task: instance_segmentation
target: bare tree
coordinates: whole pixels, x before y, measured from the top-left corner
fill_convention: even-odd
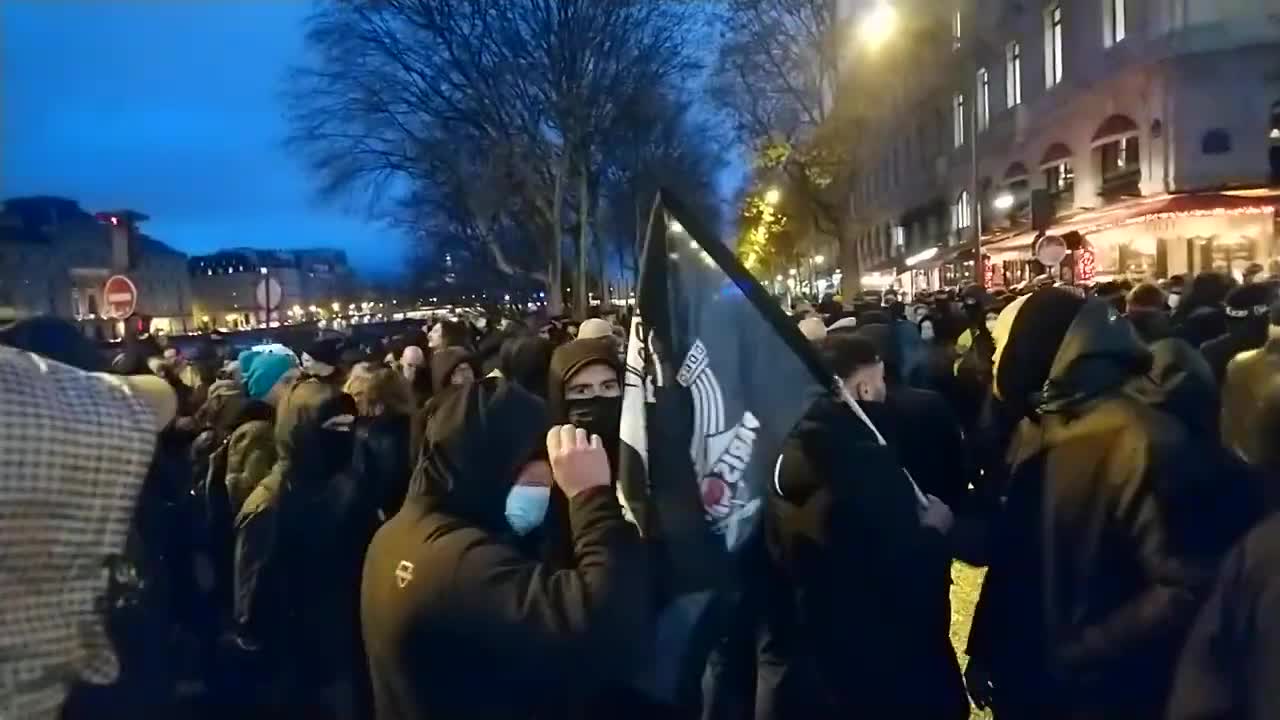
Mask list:
[[[550,305],[558,313],[566,229],[577,228],[579,298],[585,299],[585,266],[595,177],[605,165],[609,147],[603,143],[634,95],[686,71],[690,62],[681,31],[688,5],[666,0],[392,0],[358,2],[327,0],[310,20],[307,41],[313,59],[292,72],[287,95],[293,128],[290,144],[301,153],[319,179],[321,194],[363,200],[365,212],[381,216],[393,212],[421,225],[427,213],[444,213],[451,225],[488,250],[495,267],[507,273],[544,279]],[[576,199],[577,221],[566,224],[565,201]],[[515,252],[520,244],[532,246],[532,251]]]
[[[799,232],[801,227],[835,238],[842,247],[851,218],[849,192],[855,159],[851,154],[857,119],[850,93],[840,72],[840,58],[850,39],[848,21],[839,14],[836,0],[725,0],[726,38],[720,50],[715,76],[715,97],[733,118],[741,136],[756,149],[757,170],[764,176],[781,176],[792,216],[789,233]],[[844,273],[856,286],[859,276],[856,253],[847,253],[845,258],[855,264]]]

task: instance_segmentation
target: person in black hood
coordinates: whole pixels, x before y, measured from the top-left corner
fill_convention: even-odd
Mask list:
[[[571,423],[600,436],[610,457],[613,467],[617,467],[622,393],[622,365],[610,341],[605,338],[573,340],[556,349],[552,356],[548,376],[548,410],[554,422]]]
[[[271,689],[269,702],[283,702],[290,708],[307,708],[336,702],[325,694],[351,682],[353,673],[362,663],[356,634],[359,573],[363,554],[377,522],[372,494],[359,488],[350,469],[354,444],[352,426],[357,411],[353,398],[314,378],[296,382],[279,405],[275,432],[279,458],[270,475],[254,489],[236,517],[236,557],[233,646],[243,655],[254,656],[266,670]]]
[[[770,594],[767,617],[775,664],[784,666],[763,705],[772,709],[771,717],[816,719],[858,717],[871,705],[892,717],[962,720],[970,714],[958,665],[948,634],[949,616],[939,604],[951,558],[946,543],[952,519],[946,504],[932,497],[925,507],[889,448],[877,444],[855,412],[836,397],[818,399],[787,439],[776,468],[766,507],[765,541],[779,592]],[[842,378],[849,394],[876,395],[875,374],[855,371]]]
[[[1195,276],[1183,298],[1174,311],[1171,318],[1176,334],[1197,349],[1206,342],[1227,333],[1227,328],[1224,304],[1226,297],[1232,286],[1232,279],[1224,274],[1216,272],[1205,272]]]
[[[1212,369],[1214,377],[1219,385],[1225,380],[1227,367],[1231,360],[1240,353],[1262,347],[1268,339],[1270,306],[1276,301],[1276,288],[1270,284],[1251,284],[1235,288],[1226,296],[1226,333],[1202,344],[1200,350]]]
[[[477,370],[472,357],[466,349],[459,347],[450,347],[433,352],[430,359],[430,364],[433,392],[438,393],[448,386],[464,384],[474,381],[477,377]]]
[[[624,519],[609,484],[609,469],[599,439],[569,425],[548,429],[545,407],[535,396],[502,379],[490,378],[450,389],[436,399],[437,409],[427,423],[419,462],[403,509],[377,532],[366,558],[362,587],[362,623],[378,720],[427,720],[559,717],[564,705],[592,693],[599,683],[614,681],[644,658],[651,631],[647,576],[638,534]],[[556,571],[530,556],[522,537],[537,527],[545,507],[549,473],[569,498],[575,565]]]
[[[1195,471],[1182,461],[1189,444],[1179,423],[1126,392],[1126,385],[1151,368],[1151,356],[1131,328],[1106,301],[1085,299],[1067,290],[1052,287],[1018,299],[1002,313],[996,325],[995,395],[1021,418],[1006,454],[1009,471],[1003,507],[995,521],[990,552],[991,560],[969,635],[967,681],[975,705],[993,707],[997,718],[1160,718],[1171,673],[1171,659],[1196,608],[1196,584],[1176,553],[1158,487],[1185,485],[1177,473]]]
[[[505,341],[500,352],[499,369],[504,377],[532,393],[544,399],[547,393],[549,368],[554,347],[549,340],[536,336],[521,336],[511,338]]]

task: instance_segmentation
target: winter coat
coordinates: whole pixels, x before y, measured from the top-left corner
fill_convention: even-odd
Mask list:
[[[1199,614],[1181,654],[1166,717],[1170,720],[1232,719],[1237,720],[1271,720],[1280,716],[1280,611],[1280,515],[1274,517],[1253,531],[1232,551],[1223,564],[1213,592]]]
[[[787,667],[770,703],[779,718],[855,717],[872,704],[895,717],[968,718],[968,706],[949,632],[948,590],[950,558],[943,535],[920,524],[918,499],[889,448],[849,441],[867,433],[850,409],[831,399],[819,399],[785,443],[776,473],[774,491],[769,494],[765,524],[767,548],[776,574],[785,580],[786,596],[771,603],[768,622],[774,645]]]
[[[513,384],[494,378],[450,389],[436,398],[437,408],[426,426],[422,458],[401,511],[377,531],[366,558],[362,587],[362,626],[378,720],[424,720],[542,717],[569,698],[584,698],[642,661],[652,628],[643,550],[635,530],[623,518],[614,494],[605,488],[583,491],[568,503],[576,554],[574,567],[554,571],[526,553],[527,542],[517,542],[504,517],[504,502],[518,471],[545,441],[548,416],[540,400]]]
[[[1260,440],[1252,430],[1256,426],[1261,392],[1274,378],[1280,377],[1280,336],[1273,335],[1262,348],[1239,354],[1229,363],[1223,388],[1221,424],[1222,442],[1247,462],[1256,465],[1262,456],[1262,448],[1258,447]]]
[[[963,431],[959,421],[944,398],[939,393],[900,385],[891,385],[883,404],[864,403],[864,408],[895,450],[899,460],[923,492],[937,496],[956,511],[968,504],[968,487],[971,480],[970,464]]]
[[[1032,418],[1021,421],[1008,451],[1010,478],[1003,510],[996,520],[991,562],[975,613],[967,649],[972,661],[989,670],[997,690],[997,712],[1034,717],[1111,718],[1157,718],[1166,696],[1173,658],[1196,606],[1196,586],[1175,550],[1159,488],[1191,484],[1179,474],[1202,467],[1188,457],[1190,444],[1180,423],[1124,391],[1124,385],[1150,366],[1150,356],[1126,322],[1115,320],[1113,308],[1096,300],[1085,303],[1069,326],[1055,354]]]
[[[394,414],[386,414],[375,417],[363,418],[357,423],[353,469],[359,486],[376,491],[378,510],[384,520],[390,518],[398,512],[406,495],[410,476],[412,472],[412,451],[410,446],[411,420],[409,416]]]
[[[364,551],[377,523],[372,495],[358,486],[350,469],[354,441],[350,429],[342,430],[341,419],[355,416],[354,400],[317,379],[303,379],[291,387],[279,406],[275,431],[278,459],[271,473],[250,494],[235,520],[236,550],[234,621],[239,646],[264,650],[270,669],[306,687],[324,686],[356,661],[358,581]]]
[[[240,424],[228,438],[225,479],[231,511],[233,515],[237,514],[251,493],[270,473],[277,459],[274,425],[270,420],[258,419]]]
[[[1262,482],[1258,474],[1220,444],[1218,424],[1219,393],[1208,363],[1197,351],[1179,338],[1169,338],[1149,345],[1153,360],[1150,371],[1126,385],[1126,391],[1179,423],[1183,428],[1186,440],[1181,472],[1162,479],[1156,489],[1163,502],[1178,553],[1197,563],[1200,570],[1212,575],[1226,552],[1260,519],[1264,503]]]
[[[1220,384],[1225,381],[1227,368],[1231,360],[1241,353],[1261,347],[1265,340],[1265,336],[1261,341],[1243,334],[1228,333],[1207,342],[1200,346],[1200,351],[1211,367],[1216,382]]]
[[[1126,316],[1142,340],[1149,344],[1169,337],[1173,334],[1172,323],[1167,312],[1161,310],[1139,309],[1133,309]]]
[[[1227,333],[1227,320],[1225,311],[1221,305],[1202,305],[1191,310],[1184,315],[1175,316],[1175,335],[1187,341],[1191,346],[1199,348],[1204,344]]]

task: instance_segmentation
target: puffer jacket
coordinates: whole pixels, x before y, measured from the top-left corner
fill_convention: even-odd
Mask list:
[[[1033,403],[1034,414],[1019,424],[1007,455],[1011,480],[995,527],[991,562],[975,613],[967,650],[972,662],[989,670],[997,691],[996,713],[1051,718],[1159,718],[1170,682],[1173,660],[1197,605],[1197,579],[1178,554],[1160,488],[1190,485],[1181,474],[1199,469],[1185,431],[1177,421],[1125,391],[1125,385],[1150,368],[1151,358],[1133,331],[1106,303],[1093,299],[1078,310],[1052,360],[1048,381]]]
[[[1229,363],[1223,388],[1221,423],[1222,442],[1246,462],[1257,465],[1264,451],[1259,445],[1263,441],[1251,430],[1256,424],[1260,408],[1261,390],[1280,374],[1280,329],[1273,328],[1271,337],[1262,348],[1239,354]]]
[[[225,479],[232,516],[238,514],[244,503],[255,488],[269,475],[277,460],[277,451],[272,420],[257,419],[243,423],[232,432],[227,442],[226,472]]]

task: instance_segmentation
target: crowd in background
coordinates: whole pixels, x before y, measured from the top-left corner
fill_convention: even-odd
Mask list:
[[[819,399],[792,433],[775,465],[762,534],[743,557],[746,581],[700,678],[687,679],[676,701],[660,703],[634,689],[652,646],[658,585],[651,556],[611,490],[620,464],[625,314],[606,310],[584,321],[492,315],[479,322],[448,318],[363,344],[337,335],[243,349],[208,341],[185,353],[149,337],[131,338],[108,359],[68,324],[39,317],[0,330],[0,390],[7,415],[0,457],[0,536],[8,545],[0,564],[6,632],[0,643],[0,717],[144,717],[456,718],[966,718],[971,701],[1003,718],[1272,718],[1280,716],[1280,521],[1267,519],[1280,479],[1280,310],[1276,282],[1206,273],[1187,281],[988,291],[980,287],[846,305],[833,297],[793,309],[799,329],[888,441],[878,452],[856,444],[858,418],[839,397]],[[962,665],[950,639],[950,566],[956,560],[988,568]],[[109,639],[107,664],[92,665],[86,626]],[[116,525],[78,546],[77,529],[108,518]],[[86,607],[58,599],[74,582],[85,583]],[[103,505],[133,488],[138,502]]]

